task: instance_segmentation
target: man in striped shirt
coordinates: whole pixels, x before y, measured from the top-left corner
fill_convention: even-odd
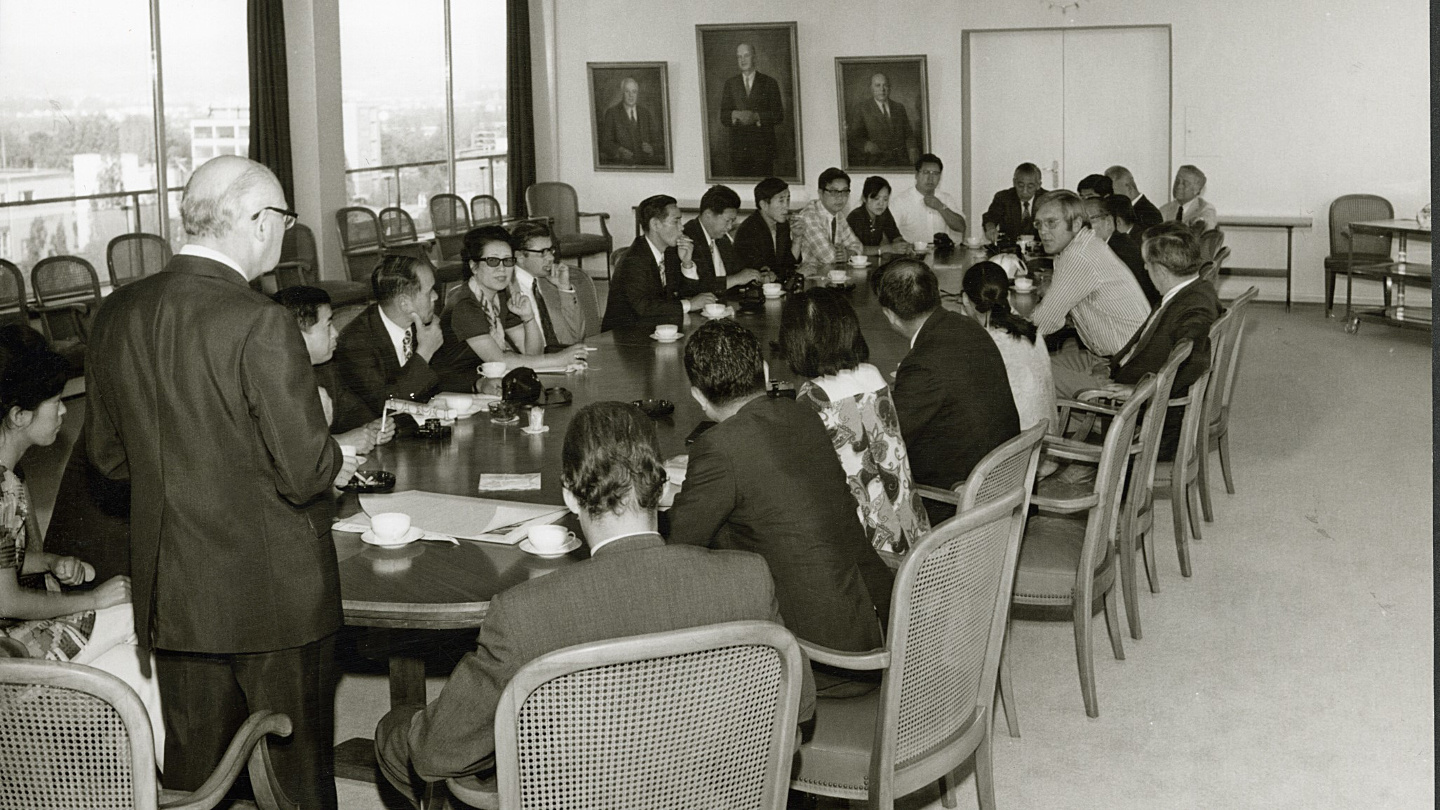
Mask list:
[[[1084,344],[1083,348],[1070,341],[1052,357],[1056,387],[1062,397],[1074,396],[1066,381],[1108,376],[1109,359],[1129,341],[1151,311],[1138,282],[1127,267],[1089,227],[1081,198],[1073,192],[1060,190],[1045,194],[1036,205],[1034,218],[1039,238],[1047,254],[1055,256],[1053,280],[1044,298],[1030,316],[1042,334],[1050,334],[1064,326],[1068,315]]]

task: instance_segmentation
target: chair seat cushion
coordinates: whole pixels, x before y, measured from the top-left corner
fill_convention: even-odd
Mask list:
[[[1069,602],[1073,593],[1088,521],[1082,518],[1041,515],[1029,518],[1026,524],[1014,591],[1016,601]]]
[[[861,696],[841,699],[816,698],[814,737],[801,745],[792,776],[792,784],[797,790],[828,796],[863,798],[868,794],[868,778],[881,690],[877,689]]]
[[[566,258],[587,255],[599,252],[608,252],[612,246],[611,240],[604,235],[585,233],[563,234],[556,240],[557,256]]]

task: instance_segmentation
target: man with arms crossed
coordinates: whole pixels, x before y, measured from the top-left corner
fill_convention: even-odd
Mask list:
[[[423,792],[423,783],[493,770],[495,711],[504,688],[524,664],[548,652],[587,642],[742,620],[781,621],[770,573],[760,556],[738,551],[714,551],[666,544],[657,532],[657,509],[666,481],[653,422],[631,404],[601,401],[582,408],[571,421],[562,448],[562,492],[566,505],[577,515],[592,556],[587,560],[520,584],[493,597],[474,652],[467,654],[455,668],[439,697],[427,706],[403,705],[392,709],[379,723],[375,736],[377,760],[386,778],[413,801]],[[799,718],[810,719],[814,709],[814,687],[807,670],[803,680]]]
[[[890,200],[890,209],[902,236],[909,242],[930,242],[937,233],[945,233],[957,244],[964,241],[966,230],[965,217],[954,208],[960,204],[951,195],[938,189],[943,172],[943,162],[932,153],[919,156],[915,164],[915,182],[914,187],[897,192]]]
[[[295,723],[292,738],[271,748],[279,780],[290,797],[306,807],[334,808],[333,749],[333,640],[342,620],[336,555],[325,527],[312,526],[300,505],[349,479],[355,468],[328,433],[308,354],[289,312],[247,285],[278,262],[284,231],[294,222],[279,184],[267,167],[232,155],[203,164],[186,186],[180,212],[189,242],[162,272],[115,290],[94,318],[87,369],[88,406],[85,433],[92,463],[105,475],[132,481],[131,563],[137,635],[142,645],[154,647],[167,733],[164,784],[174,790],[198,789],[248,714],[262,708],[284,713]]]

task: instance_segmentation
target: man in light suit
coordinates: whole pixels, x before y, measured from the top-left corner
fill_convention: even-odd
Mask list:
[[[308,353],[291,313],[247,285],[278,261],[284,232],[295,219],[272,172],[245,158],[226,156],[201,165],[187,184],[180,212],[189,242],[163,271],[114,291],[95,316],[89,347],[85,436],[91,461],[101,474],[131,483],[131,569],[137,635],[142,645],[155,648],[166,731],[165,787],[187,791],[200,787],[249,713],[263,709],[284,712],[295,724],[291,739],[271,748],[279,779],[290,797],[307,807],[336,807],[333,767],[333,638],[342,620],[336,555],[325,527],[312,525],[301,505],[349,479],[355,468],[329,434]]]
[[[719,296],[729,289],[746,284],[761,278],[762,274],[754,268],[742,268],[736,256],[734,243],[730,235],[737,217],[740,199],[735,191],[723,185],[717,185],[708,189],[700,200],[700,215],[684,224],[683,233],[696,245],[692,255],[694,262],[694,272],[682,269],[680,284],[680,295],[688,296],[707,291]],[[765,275],[764,281],[773,280],[773,275]]]
[[[847,140],[850,163],[854,166],[885,166],[902,167],[912,165],[918,158],[919,148],[907,112],[902,104],[891,99],[888,77],[882,73],[875,73],[870,80],[871,98],[854,106],[847,122]]]
[[[562,449],[563,496],[568,507],[578,516],[591,558],[516,586],[493,597],[475,651],[462,658],[438,698],[427,706],[405,705],[394,708],[380,721],[375,734],[377,761],[388,780],[414,801],[426,782],[479,773],[493,767],[495,713],[501,693],[522,665],[546,653],[581,643],[742,620],[782,621],[765,560],[750,553],[665,545],[657,530],[657,509],[666,481],[652,421],[632,405],[601,401],[585,407],[571,420]],[[803,681],[799,717],[804,721],[814,714],[814,686],[807,668]]]
[[[1160,211],[1163,221],[1176,221],[1193,226],[1197,223],[1201,223],[1200,231],[1218,228],[1218,217],[1215,207],[1200,196],[1204,189],[1207,181],[1204,173],[1195,166],[1187,164],[1182,166],[1177,170],[1172,190],[1172,200],[1161,206]]]
[[[728,79],[723,87],[720,111],[720,122],[729,132],[730,175],[745,177],[765,177],[774,173],[774,163],[777,156],[775,129],[783,120],[784,110],[778,81],[756,69],[757,55],[752,45],[742,42],[737,48],[737,60],[740,73]]]
[[[692,257],[694,242],[682,233],[680,212],[676,200],[668,195],[656,195],[643,200],[638,210],[644,232],[636,238],[614,272],[607,297],[607,304],[601,327],[602,331],[632,327],[652,328],[659,324],[680,325],[686,313],[699,310],[716,299],[711,292],[700,292],[691,297],[682,297],[679,290],[682,271],[688,267],[694,272]]]
[[[429,364],[443,342],[440,319],[435,314],[436,293],[434,275],[426,263],[410,255],[387,254],[372,272],[371,282],[376,302],[365,309],[341,331],[334,357],[338,380],[364,405],[363,422],[379,418],[388,398],[427,400],[439,388],[440,376]]]
[[[622,83],[622,100],[604,111],[600,124],[599,139],[601,162],[625,165],[663,165],[665,161],[663,137],[650,109],[638,105],[639,85],[634,78],[626,77]]]
[[[545,341],[547,353],[578,343],[600,331],[598,301],[593,282],[583,271],[556,261],[553,236],[549,226],[543,222],[531,220],[517,224],[511,234],[515,244],[516,282],[535,303]]]
[[[982,219],[987,237],[993,243],[1003,238],[1013,241],[1021,236],[1036,236],[1037,232],[1034,222],[1035,208],[1039,197],[1047,193],[1042,186],[1042,173],[1038,166],[1029,162],[1018,165],[1012,177],[1012,187],[997,192]]]

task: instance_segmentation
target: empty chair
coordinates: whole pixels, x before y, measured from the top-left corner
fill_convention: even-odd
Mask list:
[[[28,325],[31,315],[28,303],[23,274],[15,263],[0,258],[0,323],[17,323]]]
[[[1217,352],[1212,371],[1212,384],[1207,396],[1198,449],[1199,464],[1198,483],[1203,516],[1207,522],[1214,520],[1210,492],[1209,453],[1218,451],[1227,493],[1233,495],[1235,491],[1231,466],[1231,453],[1228,440],[1228,426],[1232,400],[1238,374],[1238,364],[1246,320],[1251,302],[1258,296],[1258,288],[1252,286],[1232,302],[1224,338],[1228,345]]]
[[[120,234],[110,241],[106,251],[108,271],[112,285],[117,288],[145,276],[160,272],[173,256],[172,250],[164,238],[156,234],[140,233]]]
[[[792,633],[771,622],[743,621],[588,643],[548,653],[522,666],[502,693],[495,717],[495,780],[500,808],[560,807],[577,808],[691,807],[784,809],[805,663]],[[497,795],[476,778],[448,780],[451,795],[476,806],[495,807]],[[440,796],[432,796],[426,806],[439,807]]]
[[[414,243],[418,238],[418,231],[410,214],[402,208],[393,206],[382,209],[378,215],[381,231],[381,241],[387,247],[400,243]]]
[[[883,670],[880,690],[855,698],[817,698],[814,735],[800,747],[791,787],[806,793],[868,801],[871,808],[892,808],[897,799],[938,781],[947,806],[954,806],[957,772],[973,754],[979,807],[995,807],[991,757],[992,708],[1003,646],[1011,588],[1043,429],[1036,426],[992,451],[978,464],[962,492],[959,514],[933,528],[904,558],[897,573],[885,649],[852,654],[801,643],[811,660],[847,669]]]
[[[70,362],[72,376],[83,374],[83,363],[91,316],[100,301],[99,279],[92,265],[85,259],[73,256],[56,256],[43,259],[35,265],[31,272],[31,286],[40,302],[34,311],[41,319],[42,331],[57,351]]]
[[[118,678],[96,669],[72,663],[0,657],[0,762],[5,763],[0,783],[0,806],[36,808],[122,807],[149,810],[162,806],[149,718],[138,696]],[[214,807],[225,795],[246,763],[259,808],[294,808],[271,774],[266,738],[270,735],[289,736],[291,721],[286,715],[262,710],[251,715],[232,740],[219,765],[202,787],[193,793],[165,791],[163,806]]]
[[[432,226],[437,236],[444,234],[463,234],[471,228],[471,220],[470,211],[465,202],[460,196],[448,193],[438,193],[429,200],[429,210],[431,217]]]
[[[470,201],[471,219],[474,226],[490,224],[499,224],[503,218],[503,213],[500,203],[494,196],[486,194],[472,196]]]
[[[364,305],[370,300],[371,289],[368,279],[359,281],[323,279],[319,278],[318,251],[313,231],[306,225],[298,222],[284,233],[280,261],[274,271],[279,289],[300,285],[313,286],[324,290],[330,295],[333,309],[349,305]]]
[[[606,278],[610,273],[610,252],[613,248],[613,241],[607,227],[608,213],[579,212],[577,194],[569,184],[558,182],[543,182],[533,184],[526,189],[525,196],[527,211],[531,216],[544,216],[550,218],[557,259],[579,258],[583,264],[583,257],[597,253],[604,253],[606,261]],[[597,234],[581,232],[580,217],[597,217],[601,233]]]
[[[352,281],[367,282],[381,255],[382,241],[379,221],[374,212],[365,207],[346,207],[336,211],[335,217],[341,240],[342,250],[347,266],[347,274]]]
[[[1389,261],[1392,241],[1391,235],[1369,234],[1352,234],[1349,225],[1356,221],[1390,219],[1394,217],[1394,206],[1383,197],[1369,194],[1352,194],[1339,197],[1329,207],[1329,221],[1330,253],[1324,260],[1325,282],[1325,313],[1330,316],[1333,308],[1335,279],[1336,273],[1346,273],[1350,264],[1352,251],[1355,264],[1362,265]]]

